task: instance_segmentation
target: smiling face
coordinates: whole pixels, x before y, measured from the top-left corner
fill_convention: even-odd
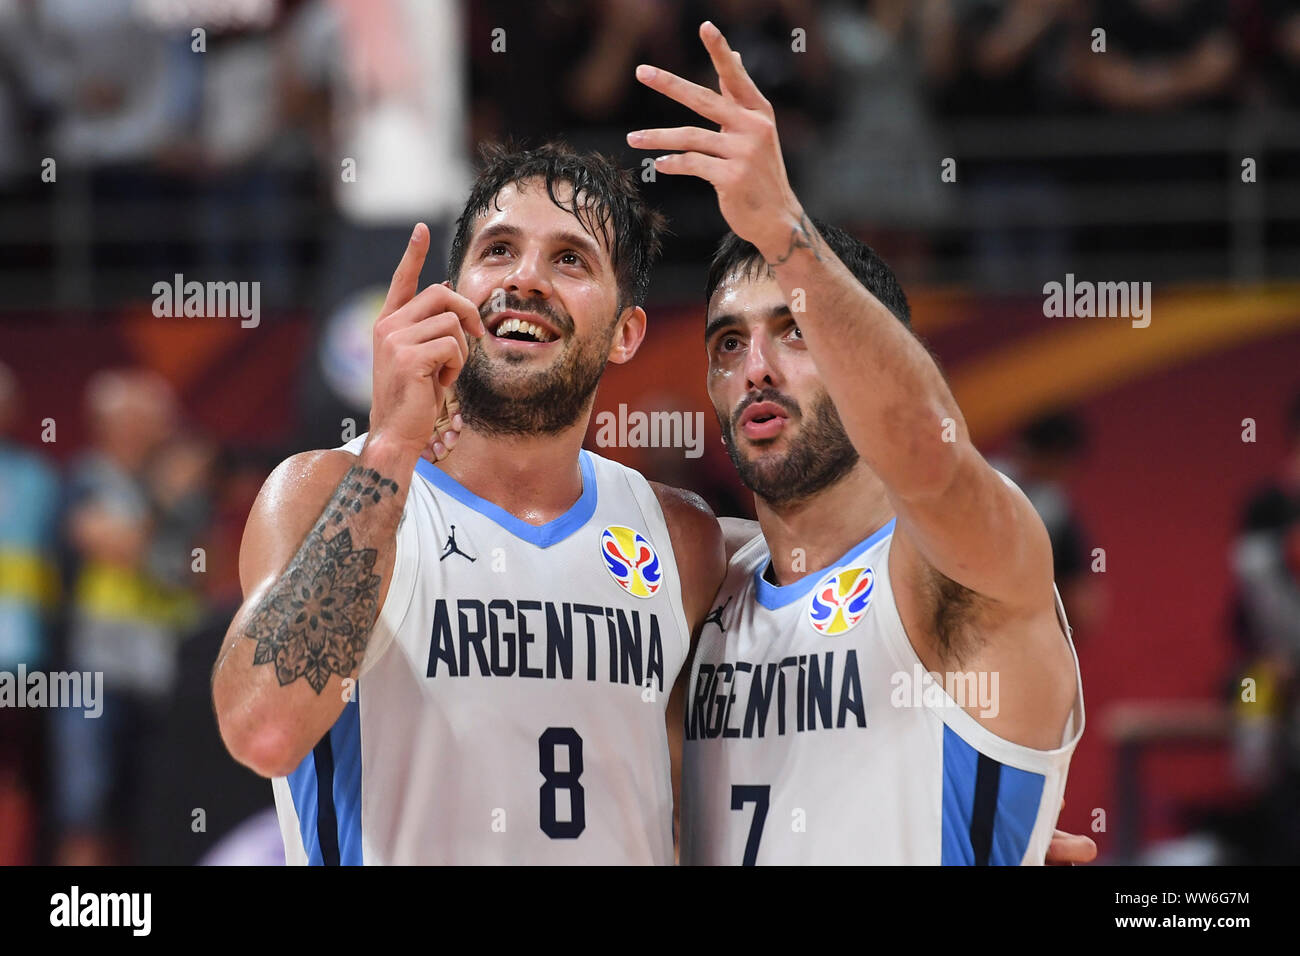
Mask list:
[[[772,506],[782,506],[803,500],[841,479],[859,459],[823,386],[777,281],[761,266],[751,275],[735,270],[719,284],[710,299],[707,312],[708,391],[721,425],[724,444],[746,487]]]
[[[455,290],[478,304],[488,334],[470,342],[469,356],[455,386],[465,424],[493,434],[549,434],[572,426],[588,408],[607,361],[625,362],[634,352],[644,331],[644,313],[638,308],[619,309],[619,290],[608,247],[589,233],[571,212],[552,201],[540,180],[507,184],[472,229]],[[567,203],[570,195],[560,192],[558,198]]]

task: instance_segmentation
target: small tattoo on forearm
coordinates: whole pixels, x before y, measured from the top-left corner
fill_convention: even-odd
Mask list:
[[[801,214],[799,223],[791,231],[789,246],[785,253],[769,264],[770,268],[786,263],[799,249],[808,249],[818,261],[822,261],[821,249],[824,244],[824,240],[817,231],[806,214]]]
[[[325,529],[341,525],[400,489],[397,483],[372,470],[354,466],[340,483],[338,489],[279,581],[275,584],[256,611],[244,635],[256,642],[254,665],[272,663],[281,686],[303,679],[320,695],[332,674],[347,676],[362,659],[378,612],[378,599],[381,577],[372,570],[379,554],[375,548],[353,548],[352,526],[344,526],[327,540]]]

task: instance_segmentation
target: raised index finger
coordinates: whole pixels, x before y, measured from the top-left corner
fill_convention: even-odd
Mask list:
[[[381,313],[380,318],[387,316],[410,301],[416,295],[420,275],[430,244],[429,228],[423,223],[417,223],[402,258],[393,275]]]

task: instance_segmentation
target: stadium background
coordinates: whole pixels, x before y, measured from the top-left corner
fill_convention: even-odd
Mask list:
[[[248,507],[267,471],[287,453],[339,444],[348,417],[363,431],[366,325],[413,222],[424,218],[443,236],[463,197],[476,142],[510,135],[535,144],[558,135],[642,169],[622,137],[630,129],[690,121],[631,80],[638,61],[708,77],[694,29],[706,17],[721,26],[775,106],[794,187],[810,210],[865,237],[893,264],[912,300],[916,328],[942,364],[981,448],[1043,494],[1083,671],[1089,727],[1074,757],[1061,827],[1093,836],[1105,861],[1272,861],[1300,859],[1300,713],[1293,674],[1300,647],[1300,421],[1300,41],[1300,4],[1278,0],[932,0],[838,3],[795,0],[552,0],[542,3],[322,0],[0,0],[0,363],[0,598],[5,624],[38,619],[37,643],[0,661],[0,669],[76,667],[76,634],[88,570],[105,561],[184,598],[188,612],[165,624],[175,675],[121,695],[141,706],[127,744],[98,743],[95,759],[58,749],[50,713],[0,711],[0,862],[197,862],[236,825],[270,805],[270,785],[232,764],[216,737],[206,681],[237,596],[236,551]],[[751,514],[721,447],[703,387],[702,292],[709,252],[724,228],[707,185],[666,176],[642,186],[674,230],[650,293],[648,339],[634,363],[608,371],[596,409],[706,410],[705,457],[688,461],[680,449],[596,448],[657,478],[700,490],[721,514]],[[79,528],[105,502],[84,469],[123,441],[113,426],[152,421],[133,480],[145,511],[124,517],[137,545],[125,554]],[[1126,318],[1045,318],[1043,284],[1066,277],[1154,284],[1150,327],[1134,329]],[[255,328],[230,317],[155,317],[153,283],[186,280],[259,281],[261,313]],[[75,820],[57,809],[92,778],[122,798]],[[116,608],[143,628],[164,627],[142,607]],[[205,549],[206,571],[187,574],[195,546]],[[1241,677],[1256,679],[1257,700],[1241,702]],[[1261,584],[1252,546],[1277,574]],[[36,473],[44,489],[39,510],[26,483]],[[1266,618],[1263,601],[1294,612]],[[424,280],[445,277],[432,256]]]

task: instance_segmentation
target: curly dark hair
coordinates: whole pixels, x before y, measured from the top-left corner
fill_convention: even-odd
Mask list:
[[[664,217],[644,202],[632,175],[598,152],[580,153],[561,141],[553,141],[529,150],[514,143],[486,144],[480,148],[481,167],[457,223],[449,254],[448,276],[456,284],[475,222],[494,205],[501,190],[509,185],[529,180],[543,181],[549,198],[559,207],[573,214],[583,228],[609,250],[619,289],[619,309],[645,303],[654,258],[659,254],[665,227]],[[564,182],[573,188],[566,202],[560,200],[555,187]]]

